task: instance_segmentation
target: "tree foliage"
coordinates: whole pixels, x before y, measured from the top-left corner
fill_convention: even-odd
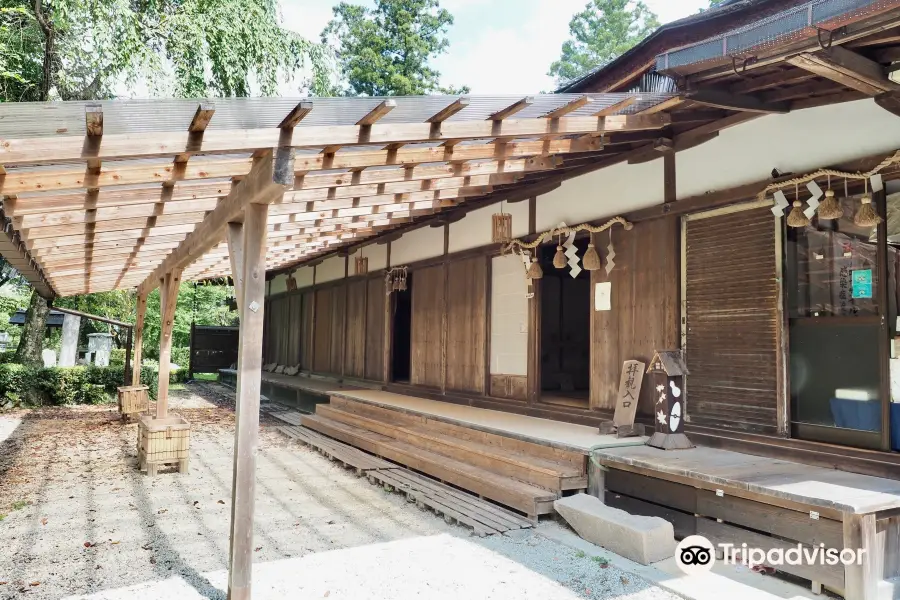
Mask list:
[[[574,80],[610,62],[636,45],[661,25],[656,16],[641,0],[591,0],[582,12],[576,14],[571,20],[569,26],[571,38],[563,44],[560,58],[551,65],[549,72],[560,83]]]
[[[331,65],[325,48],[281,27],[276,0],[0,0],[0,101],[82,100],[112,98],[116,84],[145,81],[155,94],[182,97],[249,96],[254,90],[263,95],[276,95],[279,78],[290,79],[306,66],[312,76],[306,83],[314,92],[327,90]]]
[[[449,45],[446,32],[453,23],[453,16],[440,6],[438,0],[377,0],[373,9],[343,2],[333,8],[334,17],[321,34],[322,41],[335,49],[345,88],[337,91],[353,96],[423,95],[436,92],[452,94],[467,93],[469,88],[447,88],[440,85],[440,73],[429,65],[432,58],[445,52]]]

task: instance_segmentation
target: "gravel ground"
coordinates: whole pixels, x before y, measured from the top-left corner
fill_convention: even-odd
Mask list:
[[[136,425],[121,425],[113,407],[68,407],[9,412],[0,416],[0,515],[0,598],[225,598],[233,438],[233,392],[216,384],[197,383],[173,394],[171,406],[193,423],[191,469],[189,474],[163,473],[152,479],[136,471]],[[541,529],[560,525],[544,522],[538,530],[482,539],[469,537],[467,529],[446,524],[440,517],[413,509],[400,495],[385,493],[270,428],[276,423],[262,416],[255,535],[254,597],[345,598],[475,598],[565,600],[580,598],[671,600],[673,595],[619,569],[605,565],[539,534]]]

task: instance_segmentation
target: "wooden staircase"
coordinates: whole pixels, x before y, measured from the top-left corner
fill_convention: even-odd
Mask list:
[[[362,402],[332,397],[330,405],[318,405],[314,415],[304,415],[301,420],[303,426],[392,461],[396,462],[519,511],[533,518],[553,511],[552,502],[568,490],[586,489],[585,457],[581,454],[473,429]]]

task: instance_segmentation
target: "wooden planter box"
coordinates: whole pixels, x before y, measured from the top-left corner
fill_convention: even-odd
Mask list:
[[[162,419],[156,419],[148,415],[142,417],[139,422],[138,433],[138,457],[141,470],[146,470],[149,476],[156,475],[159,465],[177,464],[179,472],[187,473],[189,463],[190,423],[178,415],[171,415]]]
[[[133,415],[149,412],[149,390],[147,386],[127,386],[118,388],[118,408],[123,420],[128,418]]]

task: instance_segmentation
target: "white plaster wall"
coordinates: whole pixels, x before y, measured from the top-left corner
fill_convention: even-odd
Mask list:
[[[269,295],[274,295],[282,293],[287,291],[287,284],[286,286],[287,274],[280,274],[272,279],[269,283],[268,289]]]
[[[704,144],[676,155],[678,199],[684,198],[766,179],[774,167],[780,171],[799,173],[877,153],[887,153],[900,148],[900,119],[877,106],[872,99],[858,101],[798,111],[782,115],[768,115],[722,131],[718,137]]]
[[[327,259],[321,264],[316,267],[316,283],[323,283],[343,278],[345,274],[345,257],[338,256],[334,256]]]
[[[562,182],[561,187],[537,198],[536,215],[536,227],[538,232],[549,230],[562,221],[569,225],[575,225],[588,221],[617,215],[663,202],[663,160],[656,160],[652,162],[634,165],[620,164]]]
[[[304,267],[297,270],[294,275],[298,288],[309,287],[313,285],[314,281],[314,269],[311,267]]]
[[[398,240],[391,243],[391,266],[400,266],[417,261],[438,256],[443,254],[444,227],[433,228],[429,226],[425,226],[405,234]]]
[[[517,375],[527,375],[527,345],[528,301],[525,296],[526,292],[526,283],[523,264],[518,257],[511,255],[492,258],[491,307],[491,343],[490,372],[494,374]]]
[[[492,236],[492,215],[501,211],[500,203],[469,212],[463,219],[450,225],[449,253],[452,253],[490,244]],[[510,204],[502,203],[503,211],[512,215],[512,237],[520,237],[528,234],[528,201]]]
[[[385,269],[387,265],[387,244],[376,244],[368,245],[357,251],[357,253],[351,256],[351,261],[362,252],[362,255],[368,258],[368,269],[370,273],[378,270]],[[351,263],[351,273],[353,273],[353,263]]]

